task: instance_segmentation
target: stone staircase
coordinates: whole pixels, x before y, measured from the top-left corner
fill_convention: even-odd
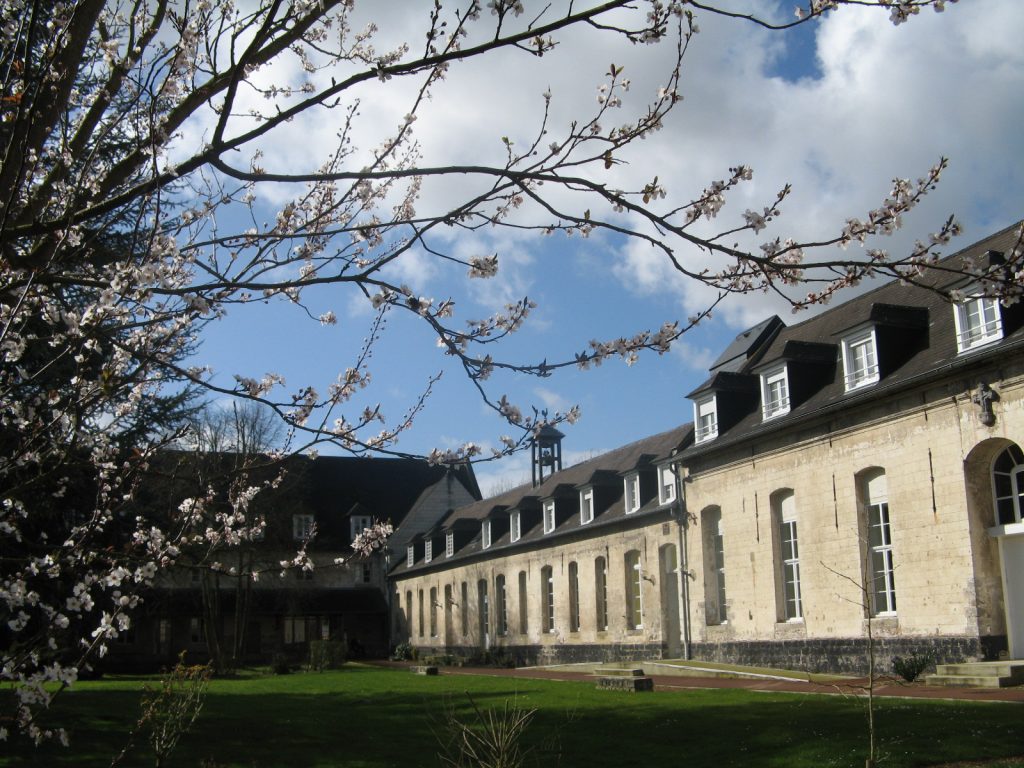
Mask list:
[[[939,664],[936,668],[936,674],[926,676],[925,682],[930,685],[957,687],[1001,688],[1024,685],[1024,661],[1011,661],[977,662],[954,664]]]

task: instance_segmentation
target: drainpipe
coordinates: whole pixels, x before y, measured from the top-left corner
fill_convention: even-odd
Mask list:
[[[685,488],[682,477],[683,466],[678,462],[674,464],[675,473],[676,495],[676,520],[678,529],[679,547],[679,554],[677,560],[678,571],[680,612],[683,656],[684,660],[691,660],[691,634],[689,584],[690,578],[688,562],[687,535],[689,522],[684,493]]]

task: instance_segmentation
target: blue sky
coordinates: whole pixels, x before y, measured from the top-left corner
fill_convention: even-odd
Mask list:
[[[847,8],[794,34],[770,34],[740,22],[697,16],[701,29],[687,57],[681,88],[684,99],[663,130],[635,147],[621,173],[636,180],[658,175],[672,194],[687,200],[739,162],[754,167],[754,178],[720,214],[719,228],[738,225],[743,211],[766,201],[787,181],[795,190],[768,234],[810,238],[838,232],[848,216],[863,216],[882,201],[894,176],[919,177],[943,154],[952,162],[938,190],[905,223],[903,232],[881,244],[895,252],[933,231],[953,212],[966,230],[952,251],[1024,217],[1024,58],[1017,33],[1024,28],[1024,4],[1014,0],[976,0],[948,6],[944,14],[928,12],[895,29],[883,13]],[[508,359],[526,362],[569,358],[593,339],[608,340],[689,316],[707,300],[707,292],[685,281],[648,247],[600,235],[589,239],[529,236],[494,230],[446,244],[454,250],[499,253],[500,273],[492,282],[469,281],[461,271],[416,254],[395,269],[420,296],[455,297],[462,318],[483,317],[507,299],[527,295],[539,304],[526,326],[498,351]],[[664,356],[646,355],[631,367],[616,359],[588,372],[569,370],[545,379],[494,379],[490,389],[523,407],[562,409],[579,403],[583,418],[566,431],[565,456],[577,460],[692,420],[687,393],[704,379],[708,364],[740,330],[775,312],[791,323],[795,318],[770,297],[755,295],[735,298]],[[552,89],[557,118],[592,109],[597,86],[610,61],[625,64],[636,89],[654,89],[665,53],[577,35],[568,37],[550,58],[502,60],[453,72],[415,125],[429,163],[493,156],[502,135],[528,134],[541,91]],[[289,391],[311,383],[323,390],[352,360],[373,316],[363,298],[331,288],[311,297],[315,309],[336,311],[339,326],[323,327],[282,301],[245,307],[208,327],[197,361],[214,367],[216,383],[229,386],[233,374],[257,377],[274,370],[285,376]],[[475,392],[420,325],[394,312],[372,358],[373,382],[357,406],[378,404],[392,421],[416,400],[431,375],[444,372],[425,409],[396,448],[418,454],[471,441],[489,447],[510,430],[480,404]],[[277,141],[282,163],[312,163],[330,148],[318,145],[321,126],[296,126],[292,143]],[[521,455],[476,468],[484,487],[528,480],[527,462]],[[401,37],[420,19],[397,4],[376,5],[383,36]],[[366,102],[367,121],[392,120],[404,103],[383,97]],[[792,4],[755,3],[788,17]],[[451,195],[457,190],[441,187],[430,194]],[[683,255],[700,264],[701,253]]]

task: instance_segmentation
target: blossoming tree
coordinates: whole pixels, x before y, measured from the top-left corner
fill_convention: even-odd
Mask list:
[[[544,377],[559,367],[589,367],[609,357],[664,351],[711,309],[651,331],[591,343],[569,359],[510,363],[493,350],[524,323],[534,304],[526,297],[481,320],[460,320],[454,301],[428,299],[392,277],[388,267],[417,252],[483,280],[497,273],[501,254],[458,256],[449,233],[498,226],[538,235],[604,232],[646,240],[687,277],[712,287],[718,295],[777,290],[796,306],[809,305],[873,274],[913,279],[935,266],[937,250],[958,228],[952,218],[907,254],[889,254],[876,248],[837,259],[828,247],[889,233],[940,178],[943,160],[916,182],[898,180],[881,205],[816,244],[774,238],[748,250],[728,244],[739,231],[754,236],[778,215],[787,187],[758,209],[738,212],[712,236],[695,225],[729,220],[723,210],[731,192],[751,178],[751,168],[739,166],[686,199],[653,173],[632,188],[613,189],[601,174],[617,167],[630,144],[659,129],[678,100],[682,67],[702,13],[736,17],[738,22],[783,29],[847,4],[876,6],[898,24],[941,0],[811,0],[791,19],[777,23],[704,2],[673,0],[554,2],[529,10],[519,0],[437,0],[428,7],[411,3],[405,23],[422,25],[414,36],[377,48],[384,6],[343,0],[13,0],[0,7],[0,517],[0,678],[17,683],[15,710],[0,719],[0,739],[17,729],[36,739],[62,735],[36,719],[54,693],[48,682],[73,683],[82,665],[127,627],[140,590],[173,564],[185,547],[230,545],[258,535],[246,512],[261,484],[234,484],[228,499],[189,498],[163,520],[123,514],[152,455],[179,437],[181,394],[189,387],[266,404],[283,419],[298,449],[326,441],[352,452],[388,452],[422,407],[422,398],[396,422],[385,421],[379,409],[356,407],[354,397],[369,382],[372,351],[390,313],[407,313],[426,324],[489,405],[511,425],[497,453],[515,451],[540,425],[575,419],[576,412],[529,414],[488,385],[494,370]],[[420,154],[413,128],[427,101],[454,69],[484,65],[496,54],[546,58],[567,36],[581,30],[672,50],[658,89],[645,100],[620,64],[605,70],[592,111],[565,123],[554,120],[552,92],[538,94],[531,141],[500,140],[498,155],[438,165]],[[305,309],[309,293],[327,284],[361,296],[375,313],[366,342],[325,392],[308,385],[288,389],[276,373],[217,386],[206,369],[187,363],[207,324],[243,305],[281,298]],[[336,125],[336,142],[310,169],[276,162],[269,150],[291,124],[313,115]],[[403,117],[388,126],[374,125],[367,145],[358,104],[392,93],[408,102]],[[1021,241],[1000,274],[970,273],[988,290],[1014,300],[1020,293]],[[473,459],[480,449],[471,444],[429,456],[440,463]],[[357,539],[357,553],[380,549],[388,531],[378,526]],[[705,252],[708,266],[695,271],[679,256],[688,249]],[[423,189],[449,179],[446,194],[426,196]],[[312,322],[335,323],[334,312],[309,312]]]

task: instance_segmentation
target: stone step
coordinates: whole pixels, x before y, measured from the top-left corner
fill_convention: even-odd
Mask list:
[[[1012,677],[1018,678],[1024,683],[1024,662],[969,662],[957,664],[940,664],[936,666],[936,675],[959,675],[964,674],[974,676]]]
[[[642,668],[623,669],[611,668],[602,668],[593,672],[593,674],[603,677],[644,677],[645,674]]]
[[[961,674],[948,675],[944,674],[933,674],[925,676],[925,682],[929,685],[952,687],[1002,688],[1022,685],[1022,679],[1010,676],[975,675]]]

